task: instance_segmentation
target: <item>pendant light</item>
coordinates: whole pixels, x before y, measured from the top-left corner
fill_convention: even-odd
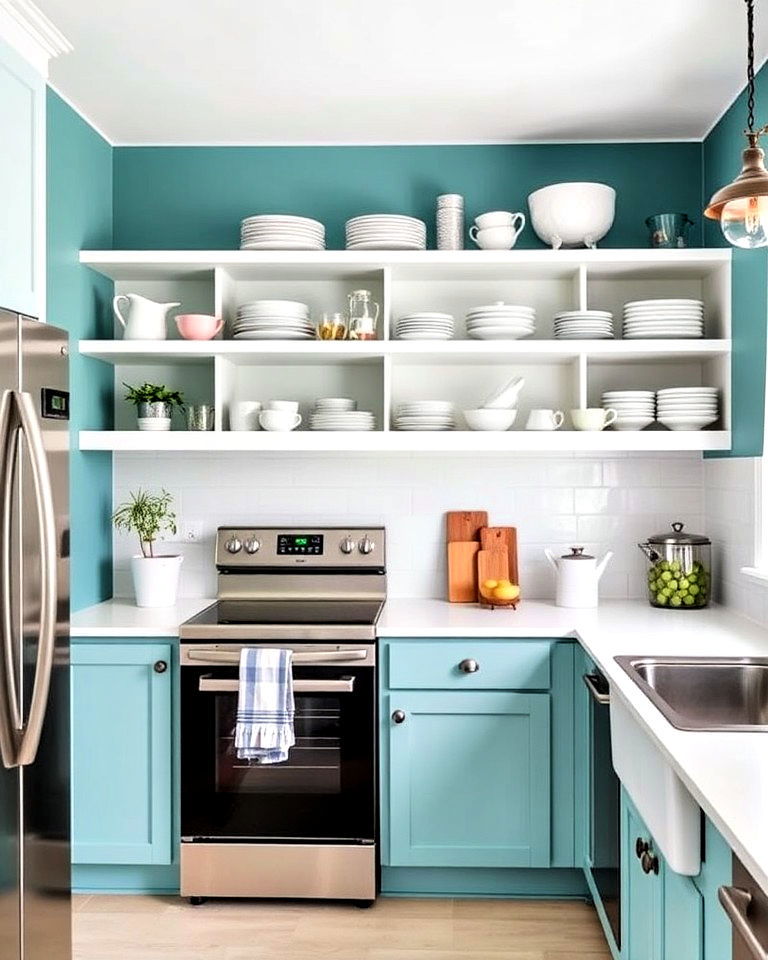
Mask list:
[[[748,119],[745,134],[749,145],[742,153],[742,170],[738,177],[731,183],[715,192],[703,214],[710,219],[719,219],[724,237],[735,246],[749,249],[768,246],[768,172],[764,164],[765,154],[758,144],[759,137],[768,132],[768,126],[755,131],[754,124],[754,0],[747,0],[747,63]]]

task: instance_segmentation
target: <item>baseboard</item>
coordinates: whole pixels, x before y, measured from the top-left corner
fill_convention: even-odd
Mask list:
[[[93,865],[75,864],[72,868],[72,885],[73,893],[82,894],[112,893],[127,894],[158,894],[177,895],[179,891],[179,865],[160,866],[142,865]]]
[[[451,897],[470,898],[475,897],[498,898],[563,898],[582,899],[591,896],[583,872],[578,869],[548,869],[522,868],[518,869],[490,868],[432,868],[382,867],[381,895],[393,897]]]

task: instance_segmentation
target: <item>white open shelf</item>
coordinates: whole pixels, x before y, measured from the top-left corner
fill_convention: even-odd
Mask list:
[[[730,447],[730,250],[437,251],[402,252],[82,251],[81,262],[114,279],[116,293],[136,292],[160,301],[182,301],[178,312],[205,312],[231,319],[239,302],[256,298],[299,299],[309,304],[314,319],[322,312],[344,310],[349,291],[365,286],[382,306],[379,339],[371,342],[209,341],[80,341],[79,352],[115,367],[115,431],[80,431],[80,449],[117,450],[389,451],[394,452],[526,451],[719,450]],[[543,406],[567,411],[580,404],[599,405],[603,389],[717,385],[721,399],[721,416],[714,429],[684,433],[655,428],[640,432],[524,432],[528,409]],[[588,307],[612,310],[618,331],[625,301],[651,297],[697,297],[705,302],[705,340],[664,340],[557,341],[552,338],[552,318],[558,310]],[[378,429],[372,433],[240,433],[227,430],[229,405],[239,400],[295,399],[305,419],[318,396],[352,396],[376,415]],[[506,433],[397,433],[391,426],[391,412],[403,400],[442,399],[455,401],[458,411],[478,406],[494,388],[516,374],[526,377],[516,424]],[[216,429],[208,433],[144,433],[135,431],[134,411],[122,400],[123,385],[149,379],[183,391],[188,402],[216,404]],[[530,304],[537,309],[537,334],[524,340],[482,342],[465,339],[464,316],[468,307],[497,300]],[[416,310],[442,310],[456,316],[456,339],[449,341],[398,341],[389,338],[393,319]]]

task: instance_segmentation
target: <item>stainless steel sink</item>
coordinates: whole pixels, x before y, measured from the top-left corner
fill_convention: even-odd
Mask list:
[[[682,730],[699,731],[768,731],[768,658],[693,658],[620,656],[616,661],[674,727]]]

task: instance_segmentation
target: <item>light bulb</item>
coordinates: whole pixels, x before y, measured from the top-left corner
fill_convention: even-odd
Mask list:
[[[725,204],[722,210],[720,222],[723,234],[730,244],[742,248],[750,249],[768,246],[768,196],[753,196],[751,197],[734,199]]]

